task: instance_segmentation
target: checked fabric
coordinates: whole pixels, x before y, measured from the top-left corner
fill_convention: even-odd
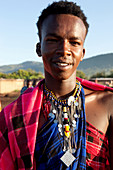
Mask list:
[[[19,98],[12,103],[7,106],[1,111],[0,116],[0,169],[3,170],[31,170],[35,170],[36,168],[36,163],[34,157],[35,146],[37,133],[38,124],[41,105],[43,94],[43,90],[42,81],[34,88],[30,88],[25,91],[23,95],[19,96]],[[90,89],[97,90],[108,90],[113,91],[113,89],[95,84],[85,80],[81,79],[78,78],[82,85]]]

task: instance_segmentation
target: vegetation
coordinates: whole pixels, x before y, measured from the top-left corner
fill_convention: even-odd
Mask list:
[[[34,71],[36,70],[28,69],[26,70],[22,69],[18,69],[20,70],[10,73],[0,73],[0,78],[11,79],[40,79],[44,78],[44,77],[43,73],[39,72]],[[90,77],[91,78],[101,78],[99,77],[104,78],[109,78],[107,77],[112,78],[113,78],[113,69],[112,71],[111,69],[110,74],[106,74],[105,71],[99,72],[98,72]],[[76,73],[77,77],[79,77],[84,79],[88,79],[84,72],[79,70],[78,69]]]
[[[84,72],[83,72],[79,70],[77,70],[76,75],[76,76],[84,79],[88,79],[87,78]]]
[[[11,79],[33,79],[44,78],[43,74],[40,72],[37,73],[37,72],[31,69],[24,70],[22,69],[18,69],[20,70],[10,73],[5,74],[7,73],[0,73],[0,78]],[[84,78],[86,78],[85,73],[84,73],[81,71],[77,71],[77,77]]]
[[[43,78],[44,77],[42,73],[41,72],[37,72],[31,69],[26,70],[20,69],[19,70],[11,73],[6,74],[4,73],[0,73],[0,78],[11,79],[34,79]]]
[[[103,72],[98,72],[90,77],[93,78],[101,78],[99,77],[104,78],[106,77],[105,71],[101,71]]]
[[[109,78],[113,78],[113,70],[111,70],[109,75],[108,76]]]
[[[113,69],[112,71],[111,69],[110,74],[106,74],[105,71],[99,72],[98,72],[90,77],[93,78],[113,78]]]

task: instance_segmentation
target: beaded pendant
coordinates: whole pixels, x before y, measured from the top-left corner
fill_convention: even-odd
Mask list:
[[[57,123],[58,125],[58,130],[60,134],[63,138],[63,148],[64,154],[61,158],[61,159],[66,166],[70,166],[75,159],[77,159],[71,154],[74,154],[76,151],[76,145],[75,140],[74,131],[76,128],[77,119],[80,118],[81,112],[81,96],[80,98],[81,85],[78,81],[76,84],[75,90],[73,94],[73,95],[68,98],[64,100],[61,100],[57,99],[53,92],[48,89],[47,90],[46,84],[44,91],[46,95],[48,100],[50,101],[51,105],[50,114],[49,112],[48,117],[50,117],[54,119],[54,123]],[[72,158],[71,161],[70,159],[70,153]],[[67,161],[67,157],[70,160],[70,161]]]

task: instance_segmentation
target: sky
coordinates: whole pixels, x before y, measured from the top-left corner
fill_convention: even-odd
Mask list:
[[[37,61],[42,62],[42,61],[41,57],[38,57],[35,51],[35,49],[36,43],[40,40],[38,39],[36,23],[41,12],[41,11],[54,1],[52,0],[15,0],[0,0],[0,66],[5,65],[14,64],[18,64],[27,61]],[[95,56],[100,54],[113,53],[113,0],[75,0],[77,1],[71,0],[81,6],[81,8],[84,12],[87,17],[88,22],[90,26],[89,30],[84,46],[86,50],[85,58],[87,58]]]

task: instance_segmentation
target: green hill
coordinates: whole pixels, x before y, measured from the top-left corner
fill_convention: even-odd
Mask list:
[[[80,70],[84,72],[87,76],[90,76],[98,72],[106,71],[105,72],[105,73],[109,73],[111,69],[112,71],[113,67],[113,53],[108,53],[110,54],[104,54],[96,56],[89,58],[83,60],[78,67],[78,70]]]
[[[26,70],[30,68],[31,69],[37,71],[35,72],[40,72],[44,73],[43,64],[42,62],[27,61],[19,64],[12,65],[8,65],[0,66],[0,72],[5,73],[11,73],[20,69],[22,69]]]

